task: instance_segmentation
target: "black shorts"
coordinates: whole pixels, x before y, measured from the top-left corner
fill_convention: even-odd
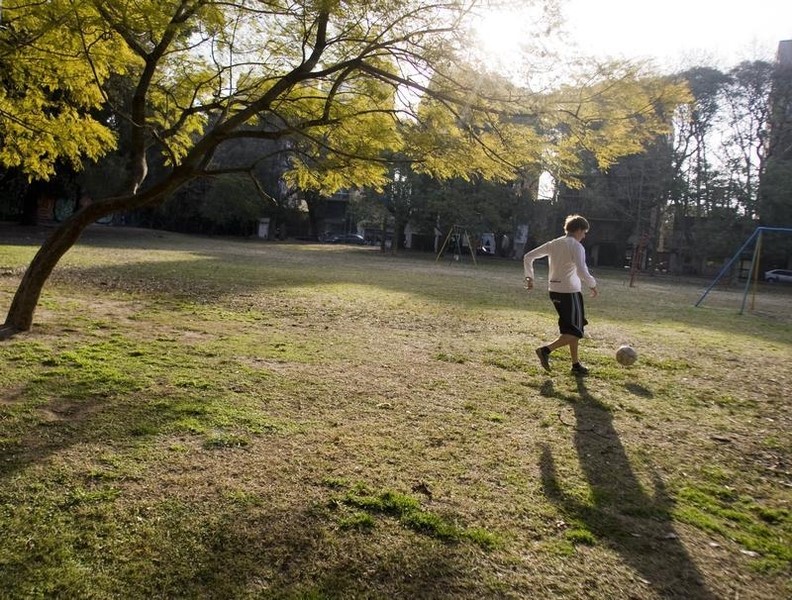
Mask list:
[[[583,296],[581,292],[571,293],[549,292],[550,297],[558,313],[559,317],[558,323],[561,334],[569,334],[582,339],[584,333],[584,328],[587,323],[584,309]]]

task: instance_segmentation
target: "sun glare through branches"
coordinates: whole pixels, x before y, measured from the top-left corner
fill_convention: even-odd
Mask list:
[[[559,4],[556,0],[541,1],[483,2],[471,13],[470,24],[471,43],[468,49],[471,60],[479,64],[488,71],[501,74],[517,84],[535,89],[546,86],[558,66],[557,54],[562,45],[559,34],[561,23]]]

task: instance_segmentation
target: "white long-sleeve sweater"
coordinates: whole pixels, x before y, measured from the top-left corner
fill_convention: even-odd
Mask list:
[[[525,254],[523,259],[525,276],[534,279],[533,261],[547,255],[549,262],[548,291],[564,293],[581,292],[581,280],[589,289],[597,286],[596,280],[590,273],[585,262],[585,249],[574,237],[566,235],[546,242]]]

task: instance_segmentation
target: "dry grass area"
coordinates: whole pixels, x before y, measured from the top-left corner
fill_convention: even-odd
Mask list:
[[[0,344],[0,598],[443,598],[760,599],[792,596],[792,468],[790,464],[792,324],[789,287],[761,287],[753,312],[737,316],[743,289],[717,289],[700,308],[693,307],[708,281],[642,278],[631,289],[623,272],[600,272],[602,295],[588,304],[591,337],[581,347],[592,376],[574,379],[562,353],[550,375],[540,369],[532,349],[555,335],[555,320],[545,293],[522,291],[519,262],[494,260],[455,264],[421,255],[389,256],[370,248],[230,241],[147,231],[95,228],[69,253],[47,287],[32,331]],[[6,310],[23,269],[35,250],[36,233],[11,238],[4,229],[0,244],[0,310]],[[634,344],[641,358],[631,369],[616,365],[613,352],[622,343]]]

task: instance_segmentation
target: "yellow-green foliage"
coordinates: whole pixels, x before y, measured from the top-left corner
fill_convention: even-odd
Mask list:
[[[379,189],[388,181],[387,158],[398,155],[411,161],[415,169],[442,178],[509,180],[525,171],[552,170],[557,177],[574,185],[583,150],[605,168],[622,156],[641,151],[646,142],[668,132],[670,110],[687,99],[685,90],[662,79],[644,76],[638,69],[612,64],[583,83],[550,93],[533,94],[501,78],[464,65],[460,36],[464,4],[448,3],[441,8],[410,2],[339,2],[239,4],[206,0],[142,0],[134,2],[101,2],[97,0],[55,0],[39,3],[11,0],[3,3],[3,29],[0,33],[0,164],[21,168],[32,177],[49,177],[59,157],[78,165],[84,157],[97,158],[117,143],[108,123],[132,125],[160,148],[169,164],[182,163],[209,127],[256,127],[272,138],[289,137],[295,155],[286,179],[294,186],[329,193],[345,187],[366,186]],[[111,74],[122,75],[140,103],[106,98],[103,88]],[[225,130],[190,159],[196,165],[231,132]],[[139,142],[134,150],[142,153],[145,144]]]
[[[117,136],[97,114],[96,110],[108,107],[103,87],[111,74],[126,76],[133,82],[142,74],[144,55],[151,52],[159,39],[173,30],[174,38],[154,77],[147,99],[149,126],[166,134],[161,137],[170,160],[178,160],[192,145],[195,135],[202,131],[207,118],[202,114],[185,114],[185,110],[208,100],[216,73],[206,68],[206,59],[189,55],[191,27],[221,28],[224,14],[215,7],[203,7],[194,18],[177,29],[170,22],[180,2],[161,0],[123,4],[73,0],[55,0],[41,4],[12,0],[3,4],[3,28],[0,32],[0,66],[3,76],[0,91],[0,164],[21,169],[31,177],[46,178],[53,174],[57,160],[62,157],[78,167],[85,156],[94,160],[115,146]]]
[[[401,150],[403,143],[394,114],[395,100],[393,88],[369,77],[359,75],[348,78],[339,88],[325,91],[318,86],[302,86],[291,91],[283,105],[290,119],[297,122],[310,120],[321,114],[327,106],[330,123],[313,129],[295,142],[299,152],[292,162],[292,167],[286,178],[291,184],[301,188],[331,193],[345,187],[364,186],[379,188],[387,182],[387,165],[381,159],[386,155]]]
[[[647,143],[671,131],[670,112],[690,97],[685,87],[643,72],[636,66],[613,64],[590,76],[586,81],[550,93],[532,94],[496,77],[455,68],[451,80],[464,83],[465,96],[447,85],[447,77],[435,77],[441,84],[429,86],[438,96],[421,102],[416,123],[410,130],[407,146],[417,160],[418,169],[442,177],[460,177],[465,179],[472,175],[494,180],[511,179],[520,171],[550,170],[560,179],[574,186],[584,152],[592,155],[601,168],[608,168],[620,157],[642,152]]]
[[[584,83],[567,87],[547,98],[552,110],[541,113],[542,129],[552,132],[553,143],[549,144],[548,163],[557,175],[572,185],[576,184],[575,174],[580,172],[581,150],[585,150],[595,158],[600,168],[607,169],[621,157],[642,152],[644,147],[657,137],[671,133],[671,114],[676,107],[689,101],[690,97],[687,87],[655,75],[644,73],[638,65],[611,64],[603,67]]]
[[[53,173],[55,163],[59,156],[77,165],[83,155],[95,159],[115,144],[115,137],[110,129],[90,115],[89,111],[100,107],[104,100],[100,85],[111,73],[123,73],[135,62],[122,43],[108,32],[94,17],[88,3],[63,0],[40,3],[11,0],[3,3],[3,28],[0,32],[0,68],[2,72],[0,91],[0,164],[20,168],[30,176],[47,177]],[[86,60],[86,50],[90,53],[91,61]]]

